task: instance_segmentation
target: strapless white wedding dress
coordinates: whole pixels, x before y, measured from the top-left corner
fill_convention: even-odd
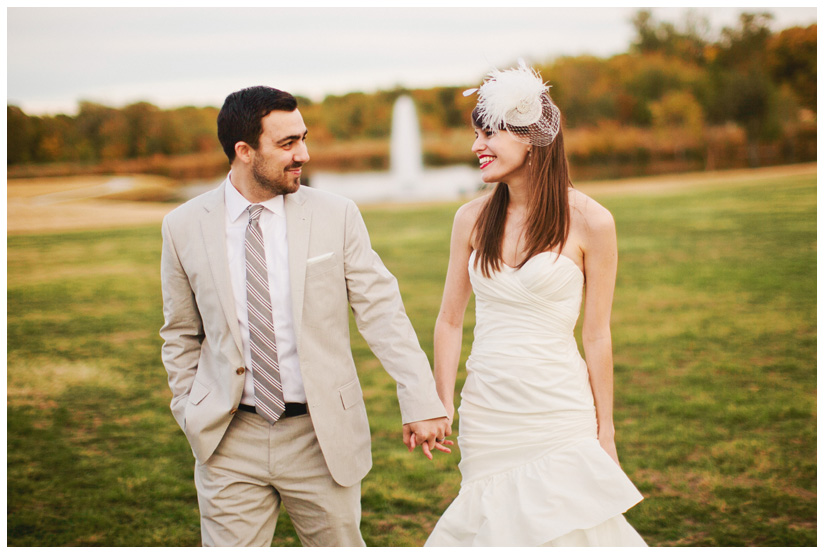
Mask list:
[[[534,256],[519,270],[504,265],[488,278],[474,269],[472,253],[468,270],[476,298],[476,322],[474,344],[466,365],[467,377],[461,395],[458,443],[461,453],[461,489],[430,535],[426,546],[645,546],[645,542],[624,518],[623,513],[643,499],[640,493],[598,442],[595,409],[586,365],[578,350],[573,332],[581,306],[584,277],[576,264],[565,256],[547,252]]]

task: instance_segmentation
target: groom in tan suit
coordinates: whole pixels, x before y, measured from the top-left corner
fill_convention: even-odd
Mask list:
[[[218,136],[231,164],[230,174],[220,187],[179,206],[164,219],[161,270],[164,312],[162,356],[173,397],[170,408],[193,448],[203,545],[271,545],[280,504],[284,505],[304,546],[360,546],[360,482],[371,467],[370,436],[365,406],[350,347],[348,317],[351,308],[359,330],[388,373],[397,381],[404,442],[411,452],[419,444],[429,459],[433,450],[450,451],[441,442],[451,432],[427,362],[403,307],[396,281],[371,248],[367,230],[356,206],[350,200],[299,185],[302,167],[308,160],[305,126],[293,95],[267,87],[251,87],[229,95],[218,117]]]

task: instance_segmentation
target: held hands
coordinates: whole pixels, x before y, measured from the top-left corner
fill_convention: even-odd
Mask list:
[[[450,423],[446,417],[413,422],[403,425],[403,441],[411,453],[417,445],[421,445],[424,455],[431,461],[434,450],[451,453],[451,450],[446,446],[453,445],[453,441],[444,439],[452,434]]]

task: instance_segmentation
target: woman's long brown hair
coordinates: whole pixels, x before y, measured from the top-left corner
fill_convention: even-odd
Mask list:
[[[516,268],[521,268],[529,259],[541,252],[563,248],[568,236],[570,225],[570,210],[568,202],[568,187],[572,187],[567,159],[564,149],[563,133],[560,128],[555,140],[547,147],[533,147],[529,155],[531,162],[529,176],[526,223],[524,235],[526,255]],[[476,253],[474,267],[480,267],[483,275],[488,278],[492,272],[498,271],[502,262],[502,245],[509,201],[509,191],[506,183],[498,183],[480,212],[473,230]],[[479,127],[475,110],[473,116],[474,124]]]

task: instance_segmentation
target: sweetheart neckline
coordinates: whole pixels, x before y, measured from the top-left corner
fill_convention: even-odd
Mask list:
[[[530,262],[539,256],[544,254],[548,254],[557,255],[557,259],[563,259],[567,261],[573,265],[584,278],[584,273],[580,267],[576,263],[573,259],[566,255],[552,251],[545,251],[538,253],[526,262]],[[509,265],[502,261],[501,260],[501,264],[507,268],[514,271],[517,271],[521,268],[514,267]],[[473,250],[470,256],[475,256],[477,251]]]

